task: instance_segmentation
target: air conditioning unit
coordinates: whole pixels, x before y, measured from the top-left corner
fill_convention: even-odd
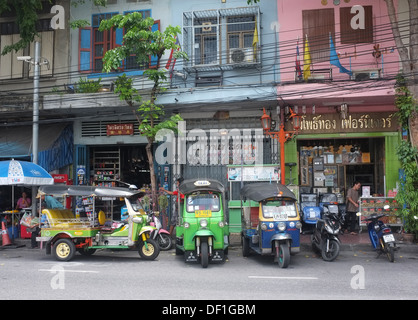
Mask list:
[[[229,63],[236,64],[247,63],[251,63],[255,61],[254,53],[254,49],[252,48],[235,48],[229,50]]]
[[[380,69],[366,69],[362,70],[353,70],[352,73],[352,80],[359,81],[361,81],[373,79],[379,79],[380,77]]]

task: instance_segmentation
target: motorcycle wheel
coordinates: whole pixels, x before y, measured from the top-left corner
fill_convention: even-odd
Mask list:
[[[201,264],[203,268],[207,268],[209,263],[209,258],[208,245],[207,241],[202,241],[201,244],[200,248],[201,256],[200,261],[201,259]]]
[[[319,250],[317,245],[315,244],[314,235],[312,235],[311,238],[311,246],[312,250],[315,254],[319,254],[320,250]]]
[[[171,249],[172,245],[172,240],[170,235],[168,234],[162,233],[157,236],[158,244],[161,250],[165,251]]]
[[[154,260],[159,254],[160,250],[158,245],[155,241],[151,239],[147,239],[146,242],[146,246],[144,242],[145,241],[140,240],[139,243],[139,255],[145,260]]]
[[[281,242],[278,248],[276,246],[277,254],[278,264],[280,268],[287,268],[290,262],[290,251],[289,244],[286,242],[282,243]]]
[[[388,258],[390,262],[394,262],[395,259],[394,254],[394,248],[389,246],[385,245],[385,251]]]
[[[326,243],[323,245],[321,254],[324,261],[329,261],[329,262],[333,261],[338,257],[340,249],[340,247],[339,243],[335,240],[330,240],[329,243],[329,250],[327,253],[326,248]]]

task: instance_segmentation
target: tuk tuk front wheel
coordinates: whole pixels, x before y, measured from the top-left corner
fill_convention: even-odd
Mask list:
[[[72,259],[74,257],[76,250],[75,244],[73,243],[71,239],[63,238],[64,239],[60,239],[54,243],[53,248],[53,254],[57,261],[68,261]]]
[[[139,241],[139,253],[142,258],[146,260],[154,260],[159,254],[160,250],[158,246],[157,242],[151,239],[146,239],[146,243],[142,240]]]
[[[289,243],[287,242],[281,242],[283,243],[276,244],[276,253],[279,267],[282,268],[287,268],[290,262],[290,252]]]
[[[209,263],[209,257],[208,244],[207,239],[206,241],[202,241],[200,246],[201,260],[201,264],[203,268],[207,268]]]

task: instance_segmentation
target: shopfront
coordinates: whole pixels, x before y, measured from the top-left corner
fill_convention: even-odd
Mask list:
[[[300,133],[296,139],[286,144],[286,162],[293,160],[298,163],[298,182],[301,192],[310,192],[321,193],[332,192],[340,195],[343,200],[346,192],[352,185],[354,181],[360,181],[370,195],[385,196],[389,190],[396,188],[399,166],[395,150],[400,138],[397,121],[393,113],[384,112],[380,113],[361,113],[348,115],[345,119],[341,119],[340,114],[306,114],[302,116]],[[292,154],[297,155],[296,159],[287,159],[292,158]]]
[[[126,119],[110,120],[106,119],[98,121],[84,121],[75,123],[75,143],[76,147],[75,164],[75,184],[84,184],[102,186],[121,186],[117,181],[122,181],[126,183],[133,184],[140,188],[149,185],[150,181],[148,160],[145,149],[147,142],[146,137],[141,137],[138,131],[136,120],[130,119]]]

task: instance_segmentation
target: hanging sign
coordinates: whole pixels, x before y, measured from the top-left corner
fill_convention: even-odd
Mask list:
[[[107,136],[126,135],[133,135],[134,131],[132,122],[131,124],[108,124],[107,127]]]

